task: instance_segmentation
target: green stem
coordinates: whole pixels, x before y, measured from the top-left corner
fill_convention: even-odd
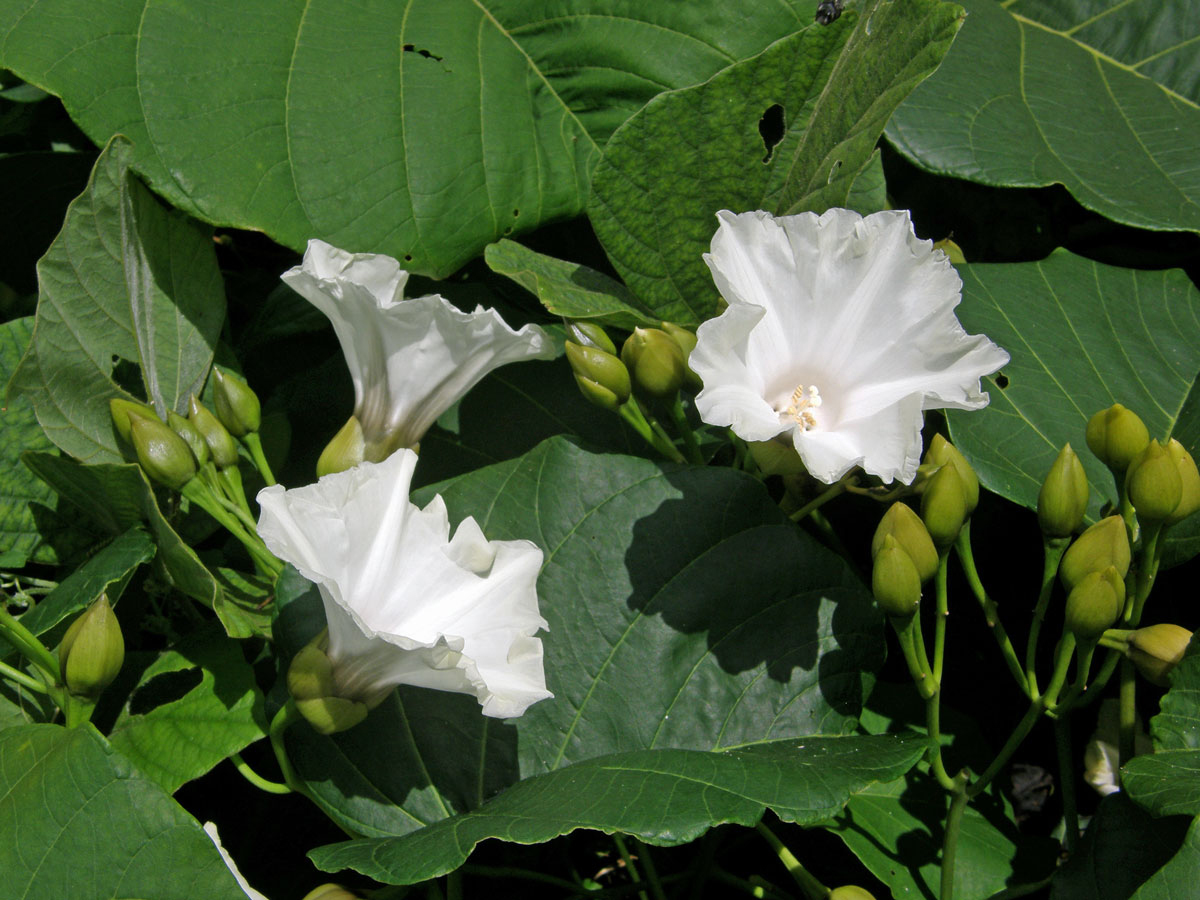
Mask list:
[[[1159,540],[1164,530],[1160,522],[1143,528],[1143,540],[1135,582],[1134,598],[1124,623],[1136,628],[1140,621],[1146,601],[1155,581],[1161,556]]]
[[[985,770],[972,784],[968,792],[970,797],[978,796],[1004,767],[1037,722],[1044,708],[1043,700],[1039,699],[1031,702],[1025,714],[1011,734],[1003,747]]]
[[[781,862],[787,870],[801,890],[809,900],[824,900],[830,893],[829,889],[808,872],[786,846],[769,828],[761,819],[756,825],[756,829],[772,848]]]
[[[688,460],[694,464],[701,465],[705,463],[698,441],[685,413],[680,396],[676,394],[670,406],[670,413],[676,429],[681,435]]]
[[[901,622],[894,618],[890,620],[896,632],[900,646],[911,676],[923,700],[929,700],[937,690],[926,663],[923,664],[924,653],[917,653],[918,642],[924,643],[920,632],[918,618],[914,615],[905,621]]]
[[[89,722],[95,707],[94,701],[72,695],[64,691],[62,708],[65,715],[67,728],[76,728]]]
[[[844,493],[850,484],[857,479],[853,476],[848,476],[832,485],[804,506],[789,515],[791,521],[798,522],[817,510],[823,505]]]
[[[261,441],[257,432],[250,432],[241,439],[249,451],[253,462],[263,478],[267,486],[272,486],[277,483],[273,475],[262,448]]]
[[[446,874],[446,890],[445,892],[446,900],[462,900],[463,895],[462,886],[462,874],[460,868]]]
[[[1029,694],[1029,687],[1027,678],[1017,654],[1005,629],[999,618],[998,607],[987,593],[977,572],[970,539],[970,521],[964,524],[956,542],[955,547],[967,581],[983,612],[988,626],[995,639],[1010,673],[1024,693]]]
[[[1075,850],[1079,834],[1079,825],[1075,789],[1075,779],[1074,762],[1071,751],[1069,713],[1054,721],[1054,730],[1060,787],[1062,795],[1064,826],[1064,850],[1070,856]]]
[[[206,511],[242,543],[257,566],[266,574],[276,578],[283,569],[283,565],[265,546],[255,532],[248,532],[236,516],[226,509],[222,502],[200,478],[194,478],[181,488],[181,493],[191,501]]]
[[[633,882],[640,885],[643,881],[631,855],[628,850],[622,835],[614,833],[612,836],[613,841],[624,864],[625,868]],[[639,890],[638,893],[640,900],[650,900],[644,890]]]
[[[729,885],[738,889],[756,900],[792,900],[791,896],[775,889],[769,885],[762,883],[762,879],[751,881],[736,876],[719,867],[714,866],[711,871],[712,879]]]
[[[1092,643],[1087,645],[1079,645],[1076,649],[1076,675],[1071,687],[1061,701],[1057,702],[1051,713],[1056,717],[1066,714],[1075,703],[1077,699],[1087,688],[1087,681],[1096,644]]]
[[[221,484],[225,494],[237,505],[251,525],[256,528],[256,521],[245,494],[244,483],[239,470],[235,465],[216,470],[218,480]]]
[[[1045,694],[1040,698],[1044,708],[1052,708],[1056,703],[1059,692],[1065,682],[1070,663],[1074,653],[1076,642],[1073,634],[1067,632],[1063,636],[1059,644],[1055,661],[1055,669],[1050,683],[1047,687]]]
[[[618,408],[618,413],[625,422],[632,428],[649,444],[661,454],[672,461],[683,464],[686,460],[672,442],[660,438],[646,419],[640,407],[632,397],[628,402]]]
[[[289,698],[287,702],[275,715],[269,727],[268,737],[284,778],[284,783],[293,791],[307,796],[307,791],[292,765],[286,751],[283,738],[284,733],[289,726],[301,720],[302,716],[297,708],[293,699]]]
[[[935,683],[940,688],[942,681],[946,630],[948,615],[948,593],[947,586],[948,548],[939,552],[939,560],[937,572],[935,576],[936,608],[933,668],[932,672]]]
[[[249,782],[256,787],[266,792],[274,794],[286,794],[294,792],[288,785],[268,780],[257,774],[243,759],[239,753],[232,753],[230,759],[237,771]]]
[[[567,880],[533,870],[524,869],[517,867],[499,867],[469,864],[464,866],[462,870],[465,874],[482,877],[486,879],[504,878],[519,879],[543,883],[578,895],[590,894],[588,889]]]
[[[953,894],[957,844],[961,823],[969,798],[966,790],[961,787],[953,794],[946,821],[943,841],[939,900],[952,900]]]
[[[55,683],[61,682],[62,678],[58,660],[41,642],[38,638],[23,625],[2,606],[0,606],[0,634],[4,635],[14,647],[50,676]]]
[[[44,694],[49,694],[50,690],[44,683],[15,668],[0,661],[0,675],[4,676],[26,688],[33,691]]]
[[[1043,568],[1041,589],[1033,612],[1025,655],[1025,680],[1029,697],[1035,699],[1040,696],[1036,677],[1036,659],[1039,638],[1047,607],[1051,598],[1059,563],[1070,542],[1069,538],[1050,538],[1043,541]]]
[[[639,851],[639,856],[642,861],[648,883],[655,900],[666,900],[665,894],[648,846],[640,841],[636,841]]]
[[[1134,666],[1128,658],[1122,658],[1120,666],[1119,707],[1119,747],[1118,768],[1129,762],[1134,756],[1137,718],[1136,713],[1136,684]]]

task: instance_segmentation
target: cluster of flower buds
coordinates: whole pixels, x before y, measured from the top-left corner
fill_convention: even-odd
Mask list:
[[[628,400],[632,389],[629,371],[617,354],[615,346],[601,326],[585,321],[569,322],[569,338],[565,345],[566,353],[577,383],[585,398],[603,408],[614,412]]]
[[[645,401],[669,401],[685,386],[697,391],[702,383],[688,365],[688,358],[696,343],[695,333],[665,321],[660,328],[636,327],[625,341],[618,355],[615,345],[600,325],[585,321],[568,322],[567,356],[581,391],[588,400],[606,409],[616,410],[628,400],[632,392]]]
[[[933,577],[938,567],[938,553],[930,534],[923,521],[912,509],[902,502],[895,502],[880,521],[873,538],[871,548],[873,561],[872,588],[877,601],[886,614],[895,619],[906,619],[917,612],[923,584]]]

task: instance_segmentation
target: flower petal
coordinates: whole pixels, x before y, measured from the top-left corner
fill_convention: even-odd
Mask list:
[[[415,445],[435,420],[492,370],[513,361],[553,357],[554,348],[540,328],[529,324],[514,332],[495,311],[479,307],[472,313],[462,312],[437,294],[405,301],[400,296],[408,277],[393,258],[370,254],[350,254],[319,241],[311,241],[302,266],[284,272],[282,279],[329,317],[344,353],[356,391],[355,414],[362,426],[368,459],[380,460],[399,447]]]
[[[342,696],[368,700],[398,683],[474,694],[490,716],[520,715],[529,704],[553,695],[546,690],[537,631],[548,626],[538,611],[536,584],[543,552],[530,541],[487,541],[473,518],[464,520],[451,540],[445,504],[438,495],[422,511],[407,499],[416,456],[411,450],[400,450],[382,463],[366,463],[299,489],[268,488],[258,494],[262,513],[258,532],[270,548],[320,586],[329,627],[329,656],[334,666],[334,679]]]

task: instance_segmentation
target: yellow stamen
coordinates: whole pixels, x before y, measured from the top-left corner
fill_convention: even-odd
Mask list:
[[[793,418],[802,429],[806,431],[817,427],[816,419],[812,411],[822,405],[822,399],[816,385],[805,386],[801,384],[796,387],[791,396],[789,405],[784,409],[785,414]]]

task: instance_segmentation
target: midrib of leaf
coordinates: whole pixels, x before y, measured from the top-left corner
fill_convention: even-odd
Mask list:
[[[1138,71],[1136,67],[1148,62],[1150,58],[1140,61],[1134,65],[1124,63],[1081,41],[1074,38],[1071,33],[1058,30],[1017,13],[1009,13],[1018,24],[1030,26],[1070,42],[1090,54],[1096,59],[1150,82],[1168,95],[1182,102],[1193,109],[1200,110],[1200,104]],[[1161,51],[1157,56],[1169,51]]]
[[[497,31],[509,41],[525,60],[530,69],[534,72],[554,98],[578,127],[593,149],[598,152],[600,148],[590,133],[583,125],[574,112],[562,98],[545,74],[523,47],[515,38],[494,16],[480,0],[471,0],[472,4],[476,6]]]
[[[287,156],[288,167],[294,196],[307,223],[312,227],[314,222],[306,206],[304,197],[297,182],[295,161],[293,157],[291,119],[291,93],[296,57],[300,44],[300,36],[303,32],[312,0],[305,0],[304,7],[299,19],[288,65],[288,72],[284,95],[283,126],[284,140]],[[405,155],[402,159],[407,183],[407,159]],[[412,1],[408,0],[405,10],[405,20]],[[403,90],[400,90],[400,98],[403,105]]]

